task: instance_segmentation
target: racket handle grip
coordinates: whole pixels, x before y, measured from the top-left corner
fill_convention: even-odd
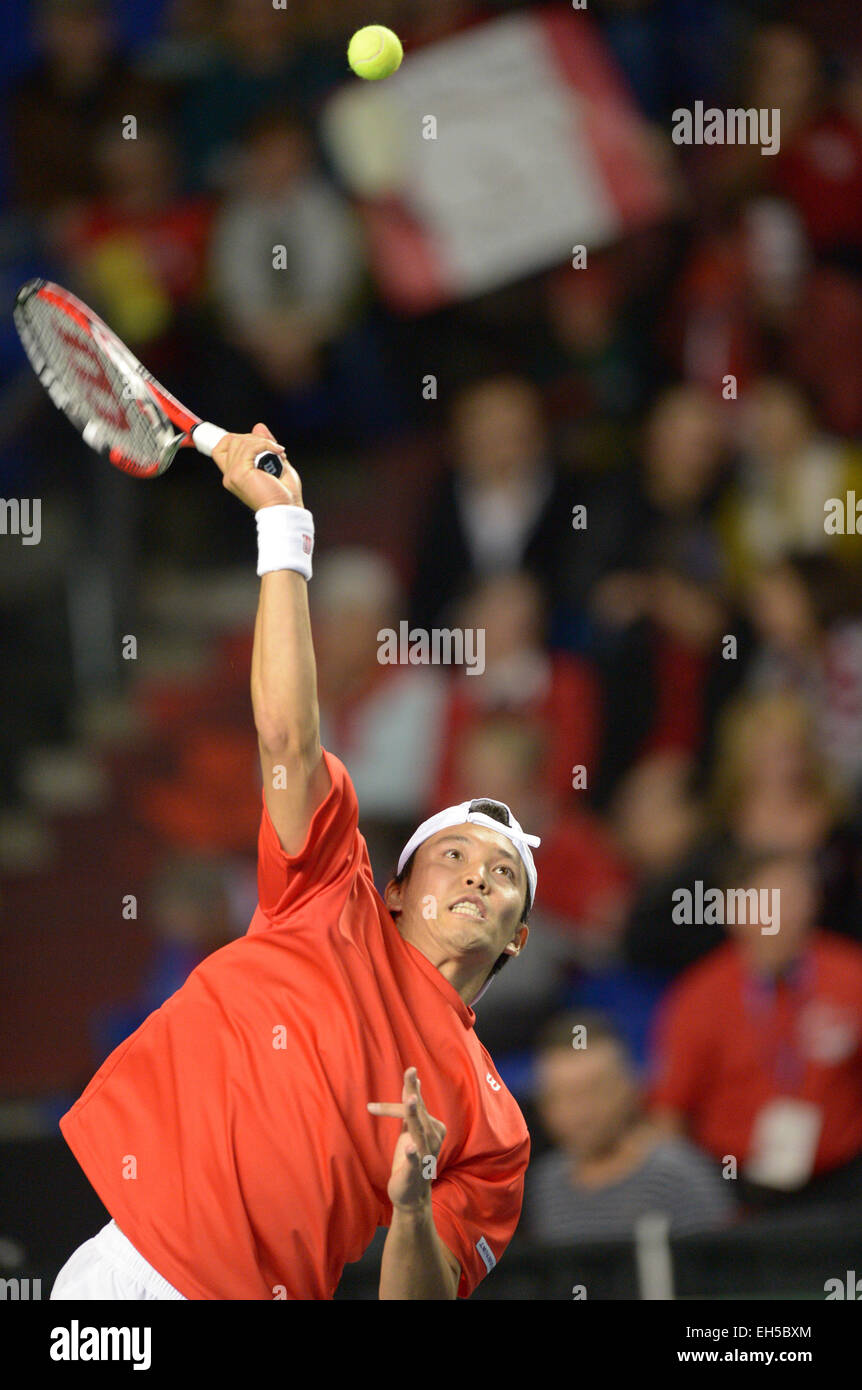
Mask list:
[[[277,478],[281,477],[283,470],[282,462],[277,455],[271,452],[265,452],[256,456],[255,461],[255,468],[260,470]]]
[[[228,432],[215,425],[203,421],[191,430],[192,441],[198,451],[211,458],[213,450]],[[281,477],[283,472],[282,462],[276,454],[271,451],[265,451],[255,457],[255,468],[259,469],[276,478]]]

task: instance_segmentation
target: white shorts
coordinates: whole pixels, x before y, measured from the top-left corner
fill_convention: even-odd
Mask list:
[[[111,1219],[98,1233],[75,1250],[57,1275],[50,1296],[52,1300],[185,1300],[183,1296],[150,1265]]]

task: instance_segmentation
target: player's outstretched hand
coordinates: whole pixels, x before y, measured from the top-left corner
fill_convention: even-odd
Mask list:
[[[295,469],[288,463],[282,446],[274,441],[270,432],[264,424],[258,423],[250,434],[228,434],[213,450],[213,458],[223,474],[223,485],[254,511],[270,505],[288,505],[303,506],[300,478]],[[276,478],[254,467],[255,457],[266,450],[278,454],[283,464],[282,478]]]
[[[436,1175],[436,1161],[446,1133],[445,1124],[430,1115],[425,1106],[416,1069],[412,1067],[405,1070],[402,1103],[370,1102],[367,1107],[370,1112],[377,1115],[396,1117],[402,1119],[402,1129],[395,1148],[390,1179],[388,1185],[388,1195],[394,1209],[415,1210],[431,1200],[431,1182]]]

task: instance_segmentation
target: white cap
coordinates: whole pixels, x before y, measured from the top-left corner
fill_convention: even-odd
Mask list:
[[[469,823],[479,824],[510,839],[517,850],[525,866],[530,889],[530,906],[535,901],[537,874],[530,846],[538,847],[541,842],[539,837],[524,832],[507,805],[494,799],[481,797],[448,808],[432,816],[421,824],[404,847],[398,860],[397,871],[400,875],[411,854],[426,840],[441,830],[454,826]],[[482,802],[490,802],[505,811],[507,819],[506,825],[483,812],[471,809]]]

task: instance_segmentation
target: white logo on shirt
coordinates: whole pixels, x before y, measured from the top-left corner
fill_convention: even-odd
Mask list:
[[[486,1075],[486,1080],[493,1090],[498,1091],[501,1089],[501,1084],[493,1078],[493,1077],[489,1071]]]
[[[497,1260],[483,1235],[476,1244],[476,1248],[489,1272],[495,1267]]]

